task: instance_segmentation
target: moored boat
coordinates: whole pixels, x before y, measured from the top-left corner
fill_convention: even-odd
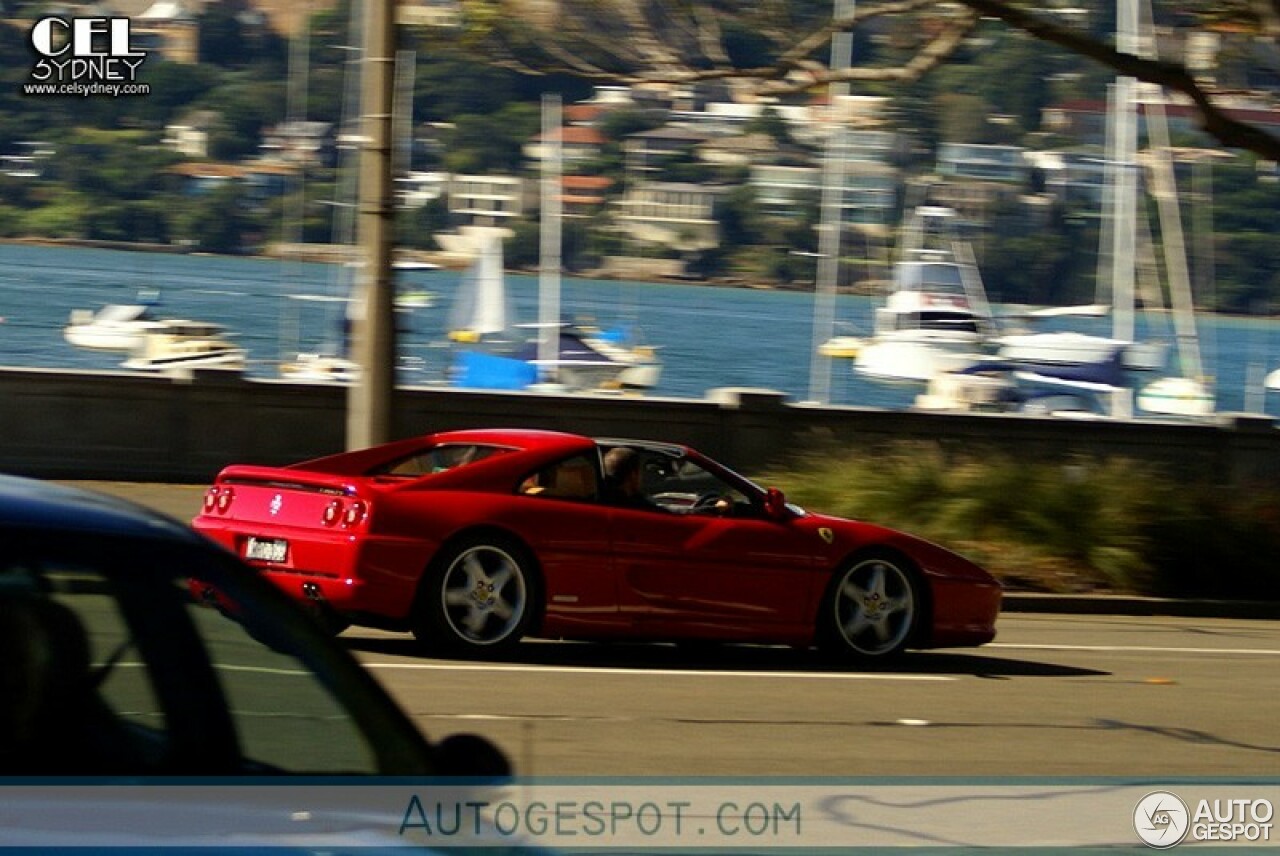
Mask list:
[[[146,371],[166,371],[191,368],[213,367],[235,369],[244,369],[246,362],[246,350],[228,341],[222,325],[186,320],[168,320],[163,322],[161,328],[148,333],[129,359],[122,363],[123,368]]]
[[[131,351],[141,346],[147,335],[163,328],[165,322],[153,316],[150,304],[108,304],[96,311],[79,309],[72,310],[68,324],[64,327],[63,334],[66,341],[74,346],[97,350]]]

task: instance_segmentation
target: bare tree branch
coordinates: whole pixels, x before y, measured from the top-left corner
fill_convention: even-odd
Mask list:
[[[1280,139],[1260,128],[1235,119],[1227,113],[1182,65],[1120,53],[1110,46],[1045,20],[999,0],[956,0],[979,14],[996,18],[1041,40],[1056,44],[1101,63],[1120,73],[1182,93],[1193,101],[1201,117],[1201,128],[1226,146],[1246,149],[1272,161],[1280,160]]]
[[[858,25],[874,18],[892,15],[906,14],[937,5],[937,0],[900,0],[869,7],[864,5],[853,14],[831,22],[827,25],[816,30],[798,42],[779,59],[778,64],[793,68],[798,61],[811,55],[828,43],[834,33],[854,29]]]
[[[833,82],[856,81],[866,82],[881,81],[915,81],[941,63],[955,52],[979,21],[978,15],[962,15],[916,53],[907,64],[897,67],[852,67],[835,72],[825,68],[814,74],[814,80],[802,84],[788,83],[773,84],[762,87],[762,94],[789,94]]]
[[[1237,119],[1223,103],[1225,92],[1209,89],[1179,63],[1121,54],[1110,44],[1036,14],[1031,0],[891,0],[860,3],[855,13],[838,20],[798,16],[788,0],[560,0],[536,22],[522,12],[524,0],[466,0],[469,9],[477,9],[489,61],[528,73],[567,73],[585,79],[627,85],[641,83],[686,83],[737,78],[762,95],[791,95],[836,81],[914,81],[951,57],[982,16],[997,19],[1044,42],[1055,44],[1116,71],[1185,95],[1197,108],[1202,129],[1225,146],[1249,150],[1265,158],[1280,161],[1280,137]],[[943,25],[909,60],[895,67],[863,65],[832,73],[818,56],[835,32],[855,29],[875,17],[926,15],[931,23]],[[1280,41],[1280,0],[1219,0],[1196,8],[1203,20],[1244,24],[1260,37]],[[725,29],[730,22],[771,44],[776,59],[763,66],[735,69],[725,45]]]
[[[616,0],[617,11],[628,25],[637,50],[652,66],[660,70],[684,70],[686,67],[655,33],[640,5],[641,0]]]
[[[719,18],[715,11],[704,4],[698,3],[694,5],[693,13],[697,29],[696,37],[705,55],[718,65],[726,67],[730,65],[730,60],[723,47],[723,35]]]

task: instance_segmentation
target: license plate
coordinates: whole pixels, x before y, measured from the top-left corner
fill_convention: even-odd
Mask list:
[[[288,542],[282,539],[271,539],[248,537],[245,548],[245,557],[249,559],[279,563],[287,561],[288,553]]]

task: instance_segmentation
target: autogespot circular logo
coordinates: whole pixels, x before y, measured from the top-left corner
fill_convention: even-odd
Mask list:
[[[1135,830],[1144,843],[1158,849],[1168,848],[1178,844],[1186,837],[1190,824],[1190,817],[1186,804],[1177,796],[1169,792],[1157,791],[1144,796],[1136,806],[1133,817]]]

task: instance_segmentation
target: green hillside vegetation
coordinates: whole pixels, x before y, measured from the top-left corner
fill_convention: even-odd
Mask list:
[[[1025,462],[999,452],[968,448],[962,453],[946,453],[935,444],[902,444],[879,450],[821,449],[759,479],[783,489],[790,500],[815,511],[856,518],[910,531],[961,552],[986,567],[1010,589],[1066,593],[1115,592],[1157,596],[1226,599],[1280,599],[1280,574],[1273,559],[1280,547],[1280,491],[1252,488],[1242,493],[1220,485],[1192,484],[1147,465],[1123,458]]]
[[[283,236],[286,199],[239,189],[192,196],[170,169],[182,159],[161,144],[167,125],[201,109],[221,114],[212,134],[210,160],[234,162],[256,155],[262,130],[285,118],[287,45],[279,35],[248,29],[232,4],[210,4],[200,18],[202,64],[187,66],[149,58],[143,68],[150,96],[117,98],[25,97],[19,87],[30,71],[31,53],[22,28],[0,24],[0,153],[12,152],[22,141],[45,140],[57,151],[40,180],[0,177],[0,237],[34,236],[167,243],[216,252],[254,252]],[[1111,75],[1099,66],[993,24],[985,25],[952,62],[910,85],[873,84],[854,91],[891,96],[895,126],[913,139],[905,165],[913,173],[930,172],[939,140],[1047,146],[1064,144],[1040,128],[1043,107],[1072,98],[1100,98]],[[446,123],[439,131],[439,154],[420,156],[414,167],[462,172],[526,172],[521,148],[539,128],[538,100],[543,91],[560,92],[567,103],[590,96],[591,86],[578,79],[519,75],[488,63],[467,38],[435,30],[404,30],[403,39],[417,52],[414,121]],[[1010,205],[989,211],[987,230],[975,248],[993,301],[1054,304],[1093,299],[1098,212],[1057,206],[1030,218],[1025,207]],[[1213,168],[1214,286],[1197,297],[1205,307],[1240,313],[1280,311],[1280,246],[1272,238],[1280,207],[1280,185],[1275,174],[1244,157]],[[694,273],[779,283],[812,283],[813,259],[800,254],[816,249],[817,199],[798,218],[780,219],[764,215],[740,168],[716,168],[690,158],[671,162],[660,178],[679,181],[716,181],[734,186],[720,212],[723,246],[685,259]],[[345,3],[312,19],[306,117],[336,123],[343,117],[347,82],[349,5]],[[591,270],[604,255],[627,251],[602,217],[600,222],[567,225],[565,260],[570,270]],[[600,129],[611,140],[589,171],[615,179],[614,193],[628,182],[619,140],[660,120],[642,110],[612,114]],[[332,239],[334,168],[312,168],[305,177],[307,241]],[[401,244],[431,249],[433,233],[454,225],[440,205],[402,212],[398,233]],[[900,47],[891,23],[856,34],[856,57],[892,56]],[[753,65],[770,60],[768,44],[741,27],[725,38],[736,61]],[[514,266],[536,264],[536,210],[517,229],[507,257]],[[769,134],[802,156],[776,116],[767,115],[752,129]],[[860,260],[880,250],[846,242],[847,270],[862,278]],[[813,21],[830,12],[827,3],[799,3],[789,13]]]

